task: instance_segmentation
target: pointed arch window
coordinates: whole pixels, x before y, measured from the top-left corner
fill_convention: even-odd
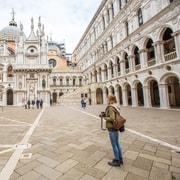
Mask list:
[[[42,81],[42,87],[45,88],[46,86],[46,82],[44,78]]]
[[[140,27],[143,23],[143,16],[141,7],[138,11],[138,19],[139,25]]]

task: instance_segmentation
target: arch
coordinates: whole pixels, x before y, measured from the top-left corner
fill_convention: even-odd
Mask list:
[[[99,104],[103,104],[103,90],[101,88],[97,88],[96,91],[96,103]]]
[[[150,92],[151,98],[151,105],[154,107],[159,107],[160,105],[159,89],[158,83],[155,79],[153,79],[149,81]]]
[[[117,90],[117,99],[120,105],[123,105],[123,99],[122,92],[122,88],[119,84],[116,86]]]
[[[171,108],[180,107],[180,95],[179,97],[180,91],[180,87],[179,83],[180,79],[179,79],[178,75],[177,75],[173,73],[166,73],[165,75],[161,77],[160,82],[161,84],[165,84],[166,92],[167,93],[166,96],[167,96],[169,101],[169,105]]]
[[[138,83],[137,81],[135,86],[136,88],[137,97],[138,105],[140,106],[144,106],[144,95],[142,83],[138,81]]]
[[[13,90],[12,89],[8,89],[7,92],[7,105],[13,105]]]
[[[128,104],[128,105],[132,105],[132,96],[131,93],[132,95],[131,91],[131,87],[129,83],[125,83],[125,88],[126,96]]]
[[[57,103],[57,93],[55,92],[52,93],[52,99],[53,97],[52,101],[53,99],[53,103]]]

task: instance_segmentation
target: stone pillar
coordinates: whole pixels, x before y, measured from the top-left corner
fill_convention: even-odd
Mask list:
[[[143,89],[144,94],[143,92],[144,96],[144,107],[151,108],[152,107],[151,100],[150,87],[148,86],[144,86]]]
[[[167,89],[165,84],[159,84],[159,89],[160,103],[160,107],[164,109],[169,109],[170,108],[169,103],[169,101]]]
[[[174,37],[175,43],[176,53],[178,59],[180,56],[180,30],[172,34]]]
[[[164,58],[163,45],[163,41],[158,41],[154,43],[153,44],[155,52],[155,56],[156,62],[157,64],[161,63],[165,61]]]
[[[129,66],[129,70],[130,72],[134,72],[134,55],[130,55],[129,57],[128,55]]]
[[[139,52],[140,56],[140,60],[141,68],[143,69],[147,67],[148,67],[147,60],[147,50],[145,49],[141,49]]]
[[[131,94],[132,102],[132,106],[137,107],[138,105],[137,91],[137,89],[135,88],[131,88]]]
[[[124,106],[128,106],[128,99],[127,95],[126,88],[123,87],[122,90],[122,94],[123,104]]]

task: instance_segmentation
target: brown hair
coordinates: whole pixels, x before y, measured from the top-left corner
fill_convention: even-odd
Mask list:
[[[117,103],[117,100],[115,95],[113,94],[109,94],[107,97],[107,103],[108,105],[112,104]]]

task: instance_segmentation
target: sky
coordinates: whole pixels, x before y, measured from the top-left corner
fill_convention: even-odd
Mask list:
[[[38,30],[38,21],[41,16],[41,23],[44,24],[45,35],[52,38],[52,40],[61,43],[61,42],[65,43],[66,51],[68,53],[72,53],[89,24],[102,1],[103,0],[0,0],[0,30],[9,25],[12,18],[12,9],[14,9],[15,15],[15,20],[19,28],[21,22],[23,24],[23,28],[27,37],[29,35],[31,28],[31,18],[35,19],[34,20],[34,31]]]

